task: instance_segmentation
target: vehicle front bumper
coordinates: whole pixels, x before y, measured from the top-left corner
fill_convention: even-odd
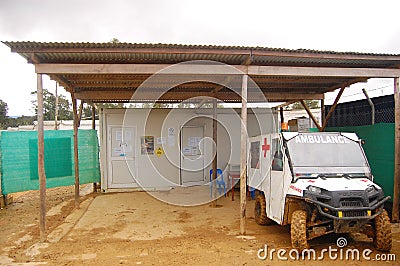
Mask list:
[[[383,209],[382,207],[384,203],[390,199],[390,196],[387,196],[373,205],[365,207],[345,207],[347,208],[339,207],[334,207],[330,205],[314,199],[306,198],[305,201],[316,205],[320,214],[331,219],[340,220],[368,220],[373,219],[381,213],[382,213]],[[340,213],[350,212],[352,211],[365,211],[368,215],[356,216],[350,216],[340,217]],[[323,208],[331,211],[338,214],[338,216],[333,215],[323,210]],[[374,210],[378,209],[377,211]],[[374,213],[371,212],[375,211]]]

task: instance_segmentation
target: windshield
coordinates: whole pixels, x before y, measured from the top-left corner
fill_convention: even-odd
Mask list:
[[[369,171],[369,167],[359,142],[350,139],[337,133],[322,134],[320,133],[298,133],[300,134],[286,142],[293,169],[295,173],[333,173],[337,174],[352,173],[360,173],[367,174]]]

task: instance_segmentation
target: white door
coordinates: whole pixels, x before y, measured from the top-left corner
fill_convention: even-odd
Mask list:
[[[135,151],[136,127],[109,126],[108,129],[107,153],[108,167],[108,188],[129,188],[138,186],[135,179],[136,173],[136,156]]]
[[[250,138],[250,152],[248,160],[249,160],[247,169],[248,171],[248,180],[247,185],[252,188],[255,188],[259,190],[263,190],[262,183],[265,178],[266,171],[261,167],[266,165],[265,161],[267,157],[270,158],[270,154],[269,150],[265,149],[265,145],[264,142],[268,142],[268,136],[258,136]]]
[[[274,135],[271,140],[271,152],[272,160],[270,175],[270,189],[269,214],[272,219],[281,224],[283,218],[284,206],[285,199],[284,190],[284,163],[284,159],[281,140],[280,140],[278,135]]]
[[[185,186],[192,185],[197,185],[204,184],[205,179],[204,164],[204,141],[200,141],[204,138],[204,128],[195,126],[182,127],[180,137],[181,168],[180,172],[181,176],[181,184]]]

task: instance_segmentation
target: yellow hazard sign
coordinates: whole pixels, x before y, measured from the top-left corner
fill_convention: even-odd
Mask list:
[[[161,157],[164,153],[163,149],[160,147],[157,149],[156,148],[155,154],[159,157]]]

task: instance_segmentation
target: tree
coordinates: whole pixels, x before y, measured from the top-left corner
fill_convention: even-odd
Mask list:
[[[2,129],[6,129],[8,125],[7,124],[7,120],[8,107],[7,103],[1,100],[0,101],[0,126]]]
[[[113,38],[108,42],[113,43],[120,43],[119,39],[118,39],[114,37],[115,38]]]
[[[317,100],[304,100],[305,103],[310,109],[314,109],[319,108],[319,101]],[[297,102],[287,106],[285,109],[288,110],[299,110],[304,109],[304,108],[300,102]]]
[[[105,108],[124,108],[124,103],[104,103],[101,105]]]
[[[7,118],[7,128],[10,127],[15,127],[29,125],[33,125],[34,121],[35,121],[35,117],[33,116],[26,116],[22,115],[24,116],[14,118],[10,117]]]
[[[23,125],[33,125],[34,119],[34,117],[30,116],[13,117],[9,117],[7,116],[8,112],[8,104],[0,99],[0,128],[2,129],[6,129],[9,127],[17,127]]]
[[[43,106],[44,120],[54,120],[55,118],[55,102],[56,98],[55,95],[50,92],[46,89],[44,89],[43,92],[43,100],[44,98]],[[73,114],[71,110],[71,105],[68,99],[63,95],[59,95],[58,98],[58,119],[61,120],[69,120],[73,119]],[[35,96],[35,99],[31,101],[33,106],[32,108],[34,111],[37,118],[37,96],[36,98],[37,92],[35,91],[30,93],[32,94],[30,95]]]
[[[85,103],[83,107],[82,113],[82,117],[80,118],[83,120],[87,120],[92,119],[92,106],[86,103]],[[95,111],[95,118],[98,117],[98,113],[96,108]]]

